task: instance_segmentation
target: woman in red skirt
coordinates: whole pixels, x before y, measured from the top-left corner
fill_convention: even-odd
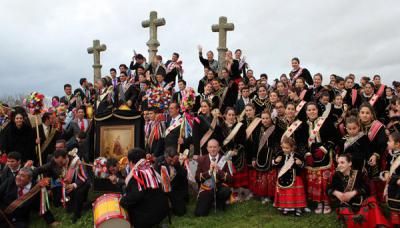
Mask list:
[[[340,206],[338,207],[337,211],[339,219],[343,221],[348,228],[362,228],[389,227],[388,222],[381,212],[375,197],[373,196],[369,196],[369,192],[368,187],[364,180],[360,171],[352,169],[351,154],[341,154],[338,158],[338,163],[337,172],[333,175],[332,183],[328,189],[328,193],[332,198],[334,202],[338,202]]]
[[[253,138],[258,140],[254,141],[258,145],[257,150],[251,151],[252,155],[252,166],[254,169],[249,170],[249,187],[255,196],[260,197],[262,203],[267,203],[275,196],[276,178],[277,175],[275,167],[272,167],[272,161],[276,156],[277,153],[280,149],[280,140],[283,133],[283,130],[274,124],[271,118],[271,115],[269,111],[266,110],[261,113],[260,131],[253,131]]]
[[[222,149],[225,154],[230,152],[232,156],[233,169],[232,182],[231,186],[233,189],[233,195],[235,196],[235,200],[240,200],[240,193],[243,189],[248,187],[248,174],[246,161],[245,156],[245,152],[243,144],[245,137],[245,125],[241,122],[237,122],[236,114],[234,109],[230,107],[227,107],[224,114],[224,121],[220,121],[220,127],[221,131],[216,133],[217,137],[222,144]]]
[[[303,182],[300,173],[301,170],[304,166],[303,159],[302,161],[303,156],[295,152],[295,142],[292,138],[284,137],[281,143],[282,152],[279,152],[277,156],[273,161],[273,163],[279,170],[277,178],[277,185],[275,195],[274,203],[274,207],[278,208],[285,216],[290,212],[294,212],[296,216],[301,216],[302,209],[307,207],[305,192]]]
[[[309,102],[306,106],[307,119],[306,123],[308,126],[308,135],[305,136],[308,138],[308,151],[305,155],[307,174],[307,186],[308,198],[313,201],[319,203],[314,213],[321,214],[327,214],[331,212],[331,209],[329,203],[329,198],[326,193],[328,185],[329,185],[334,172],[333,155],[334,150],[339,141],[339,134],[331,118],[323,116],[319,117],[318,112],[317,104],[313,102]]]
[[[258,147],[258,143],[259,139],[258,138],[261,127],[261,118],[256,117],[256,107],[252,104],[250,103],[245,106],[245,118],[242,122],[246,129],[245,132],[245,140],[244,144],[245,152],[245,159],[247,167],[248,173],[250,175],[254,172],[254,168],[252,166],[252,162],[253,152],[251,151],[257,151]],[[245,199],[247,200],[253,197],[253,195],[250,190],[248,193],[247,191],[243,194],[247,196],[246,197]],[[251,181],[249,177],[248,179],[248,183],[252,182]]]

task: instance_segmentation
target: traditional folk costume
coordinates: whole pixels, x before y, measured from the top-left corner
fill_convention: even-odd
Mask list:
[[[22,188],[19,188],[16,184],[15,177],[9,177],[0,187],[0,208],[11,224],[15,227],[28,227],[30,223],[30,214],[34,211],[38,211],[40,206],[40,194],[41,188],[38,183],[32,181]],[[49,224],[53,223],[55,220],[51,212],[47,210],[42,216],[48,225]],[[9,227],[9,225],[1,215],[0,218],[0,227]]]
[[[331,119],[324,117],[320,117],[312,121],[308,120],[307,123],[309,128],[308,137],[308,146],[309,152],[307,152],[305,157],[307,166],[306,165],[307,173],[307,186],[308,198],[313,201],[321,203],[322,202],[328,202],[328,197],[326,193],[327,187],[331,180],[334,171],[333,154],[335,147],[339,140],[338,132]]]
[[[211,103],[211,109],[214,109],[219,108],[220,104],[221,104],[220,97],[213,94],[209,94],[207,95],[203,93],[202,93],[195,97],[195,103],[193,107],[193,112],[195,112],[195,113],[199,111],[201,104],[202,101],[207,100]]]
[[[338,202],[340,204],[337,210],[338,217],[345,223],[346,227],[353,228],[357,227],[361,228],[368,227],[373,228],[379,225],[388,227],[388,223],[387,221],[381,212],[375,197],[369,196],[368,189],[362,176],[361,172],[355,170],[351,170],[349,176],[344,175],[340,172],[336,172],[333,177],[332,182],[327,192],[335,201],[336,197],[332,195],[334,191],[338,191],[344,193],[346,192],[357,191],[357,195],[353,197],[350,201],[346,203],[342,203]]]
[[[387,161],[388,168],[386,172],[390,173],[389,174],[389,179],[385,190],[387,194],[387,199],[388,207],[390,208],[391,216],[390,215],[392,225],[395,225],[399,226],[400,224],[400,185],[397,184],[400,178],[400,151],[391,151],[388,156]]]
[[[107,115],[111,113],[113,108],[114,103],[114,99],[115,95],[114,94],[114,90],[113,86],[108,86],[110,87],[104,88],[97,94],[95,101],[95,116],[98,117],[102,117]]]
[[[371,123],[366,125],[362,125],[361,127],[364,133],[368,136],[370,143],[370,150],[371,156],[374,155],[377,157],[376,166],[367,166],[368,175],[369,179],[371,195],[376,195],[378,200],[383,201],[383,186],[382,182],[379,178],[380,170],[381,172],[382,167],[385,167],[386,157],[386,151],[388,138],[385,132],[385,127],[380,121],[376,120]]]
[[[244,144],[246,133],[245,131],[246,129],[245,125],[241,122],[236,123],[232,125],[228,125],[225,121],[221,125],[221,130],[219,135],[220,136],[216,137],[222,141],[222,150],[225,154],[230,151],[234,151],[234,155],[232,157],[233,170],[232,179],[232,187],[235,188],[248,187],[248,172],[246,160],[246,152],[243,144]]]
[[[172,165],[167,164],[165,160],[155,165],[157,166],[155,168],[160,175],[161,182],[163,187],[163,189],[167,196],[171,205],[172,212],[178,216],[183,216],[186,212],[186,204],[189,200],[187,171],[183,165],[179,163]]]
[[[211,139],[216,137],[216,133],[214,132],[218,132],[219,128],[218,123],[218,118],[211,115],[207,115],[199,114],[197,118],[194,119],[193,124],[193,137],[194,151],[194,155],[201,155],[208,154],[208,152],[206,148],[207,146],[207,142]]]
[[[52,178],[52,182],[53,204],[56,206],[61,206],[66,207],[68,211],[74,212],[74,219],[80,218],[83,205],[87,198],[90,185],[89,181],[83,166],[78,156],[68,155],[69,161],[68,165],[65,167],[59,167],[53,159],[48,163],[34,170],[34,176],[41,174],[44,174],[44,176]],[[71,193],[66,193],[66,186],[70,184],[74,184],[74,189]]]
[[[335,127],[337,127],[342,137],[346,135],[345,126],[345,120],[347,112],[344,107],[344,105],[339,106],[332,104],[331,112],[330,114],[334,122]]]
[[[155,120],[153,121],[149,121],[145,126],[145,145],[146,153],[152,154],[155,158],[162,156],[164,151],[165,126],[164,121]]]
[[[307,119],[306,110],[305,105],[306,107],[307,102],[299,99],[300,100],[293,101],[295,100],[291,101],[294,103],[296,112],[295,114],[297,118],[298,119],[304,121]]]
[[[260,131],[254,131],[252,135],[257,145],[257,150],[251,151],[252,157],[252,161],[256,161],[256,167],[255,167],[249,171],[249,188],[255,196],[272,198],[275,196],[277,171],[272,165],[272,161],[275,157],[280,148],[280,140],[284,131],[275,125],[272,125],[267,128],[260,123]]]
[[[154,170],[149,162],[146,162],[145,159],[142,159],[136,163],[134,168],[129,173],[125,180],[126,186],[126,191],[120,201],[120,205],[128,211],[130,221],[133,227],[152,227],[160,223],[163,219],[167,217],[169,208],[168,207],[168,201],[167,197],[163,192]]]
[[[254,104],[256,112],[256,116],[261,116],[261,114],[265,109],[271,112],[273,108],[271,103],[269,101],[267,97],[263,98],[260,98],[257,96],[252,99],[252,103]]]
[[[365,172],[365,168],[369,159],[372,154],[371,153],[370,146],[371,148],[370,142],[368,138],[363,132],[359,132],[359,134],[353,137],[347,136],[342,140],[342,147],[339,151],[340,154],[350,154],[352,157],[352,169],[357,170],[361,173]]]
[[[231,181],[231,176],[228,165],[226,161],[226,157],[219,154],[215,157],[208,155],[204,155],[198,159],[198,168],[196,172],[196,180],[200,185],[200,189],[198,194],[196,206],[195,211],[195,216],[207,216],[214,203],[215,208],[219,208],[224,209],[226,201],[229,199],[231,192],[228,186]],[[218,170],[214,173],[210,173],[210,166],[211,162],[218,162]]]
[[[313,85],[313,81],[312,77],[310,73],[307,68],[301,68],[300,66],[300,68],[296,70],[292,70],[289,74],[290,80],[293,86],[295,83],[296,79],[301,77],[304,78],[305,82],[309,85]]]
[[[368,96],[364,93],[361,93],[361,99],[362,103],[366,102],[370,104],[374,109],[377,117],[379,121],[384,122],[386,117],[385,114],[385,108],[386,110],[385,104],[381,97],[377,94],[372,94]]]
[[[303,167],[304,167],[303,156],[300,154],[293,152],[289,154],[284,154],[281,150],[276,157],[281,156],[282,160],[278,163],[272,162],[278,169],[277,183],[274,202],[274,207],[288,209],[295,209],[305,208],[307,205],[305,191],[302,178],[301,179],[300,172]],[[295,162],[296,157],[299,161],[303,161],[301,165],[297,165]]]
[[[348,105],[348,109],[350,110],[354,108],[354,109],[358,109],[362,102],[362,100],[358,90],[354,88],[350,88],[352,89],[346,89],[346,95],[343,100],[344,103]]]
[[[179,138],[183,138],[184,142],[179,148],[181,150],[177,152],[179,153],[183,152],[185,149],[189,149],[190,145],[192,141],[192,138],[189,134],[186,138],[184,134],[184,130],[186,129],[182,129],[185,116],[180,115],[167,122],[167,127],[165,131],[165,136],[164,140],[165,144],[165,148],[170,147],[177,149],[177,142]]]

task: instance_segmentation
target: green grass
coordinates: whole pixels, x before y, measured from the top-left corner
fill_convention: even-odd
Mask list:
[[[194,217],[193,213],[195,205],[195,201],[192,199],[188,206],[188,213],[182,217],[172,217],[172,227],[180,228],[181,227],[223,227],[231,228],[240,227],[290,227],[294,228],[311,227],[315,228],[320,227],[328,228],[331,227],[340,227],[340,225],[336,219],[336,215],[334,212],[328,215],[317,215],[313,213],[305,213],[302,217],[286,216],[281,215],[271,204],[263,205],[258,201],[254,200],[229,206],[225,212],[219,211],[215,214],[212,210],[209,216],[200,218]],[[75,224],[71,224],[71,219],[72,215],[68,214],[61,208],[52,208],[52,211],[58,221],[63,222],[61,227],[76,228],[89,228],[93,227],[93,217],[92,211],[86,211],[81,219]],[[32,216],[33,219],[31,227],[46,227],[44,221],[36,216]],[[91,198],[95,199],[97,195],[91,195]]]

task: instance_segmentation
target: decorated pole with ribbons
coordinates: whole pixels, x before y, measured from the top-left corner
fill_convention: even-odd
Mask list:
[[[43,94],[37,92],[33,92],[27,97],[26,101],[26,105],[31,115],[33,115],[35,120],[35,124],[36,134],[38,138],[39,136],[39,118],[42,111],[43,111],[44,103],[43,101],[45,97]],[[49,204],[48,195],[46,187],[41,187],[40,210],[40,214],[43,215],[48,210],[50,206]],[[42,159],[40,142],[36,144],[36,150],[39,162],[39,166],[42,166]],[[40,174],[39,179],[41,179],[44,177]]]

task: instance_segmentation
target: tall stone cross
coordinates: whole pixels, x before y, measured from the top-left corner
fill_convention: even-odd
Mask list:
[[[100,63],[100,52],[105,51],[106,49],[106,45],[104,44],[100,44],[100,41],[98,40],[93,40],[93,46],[86,49],[89,54],[93,54],[94,62],[94,64],[92,65],[94,72],[94,82],[100,79],[101,79],[101,70],[102,66]]]
[[[153,58],[157,53],[157,49],[160,44],[158,40],[157,39],[157,27],[162,26],[166,24],[166,22],[164,18],[157,18],[157,12],[155,11],[151,11],[149,20],[142,21],[142,27],[145,28],[149,28],[150,33],[150,37],[147,43],[146,43],[148,47],[149,57],[148,62],[151,62]]]
[[[233,31],[234,29],[234,24],[232,23],[227,23],[227,17],[223,16],[219,17],[219,24],[216,24],[212,25],[212,32],[218,32],[219,34],[219,46],[217,47],[218,53],[218,72],[220,76],[222,70],[225,65],[225,54],[227,50],[228,50],[226,46],[227,42],[227,32],[229,31]]]

